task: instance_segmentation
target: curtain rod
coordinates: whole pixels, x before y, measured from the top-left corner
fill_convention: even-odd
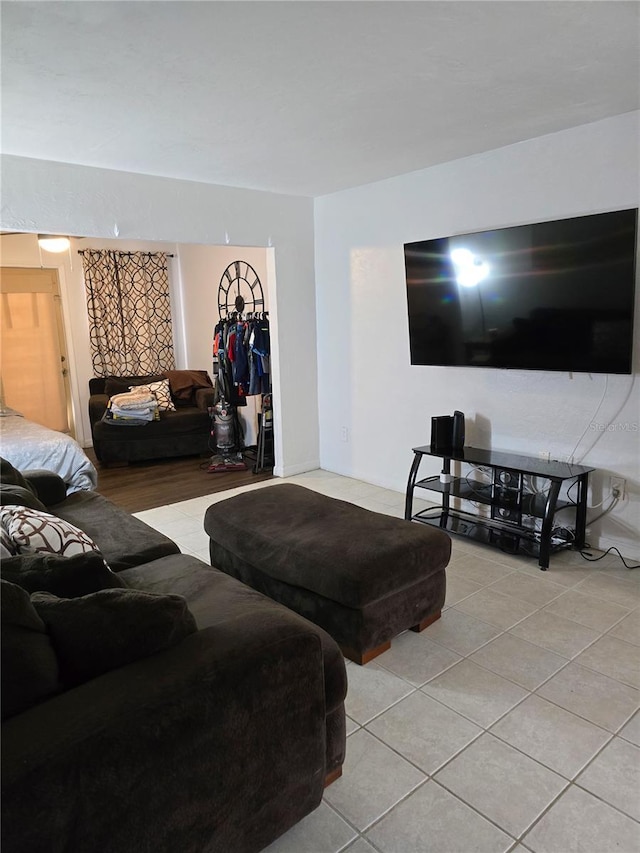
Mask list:
[[[84,249],[82,250],[78,250],[78,254],[84,254],[85,252],[96,251],[106,251],[113,252],[118,254],[131,256],[136,254],[151,255],[149,256],[163,254],[167,257],[172,258],[176,256],[172,253],[160,252],[125,252],[120,250],[108,249]]]

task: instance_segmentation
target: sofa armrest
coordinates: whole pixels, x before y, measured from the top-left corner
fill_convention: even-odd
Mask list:
[[[145,850],[164,851],[229,850],[240,853],[260,850],[320,803],[325,773],[325,718],[322,657],[318,635],[275,617],[256,623],[248,616],[196,632],[171,649],[99,677],[12,718],[3,723],[2,786],[2,841],[14,853],[72,850]]]
[[[11,484],[0,483],[0,505],[14,505],[26,507],[39,510],[46,510],[46,506],[33,493],[30,489]]]
[[[202,388],[196,389],[195,396],[195,403],[199,410],[206,411],[215,404],[215,390],[212,386],[211,388]]]
[[[53,472],[43,469],[31,469],[23,472],[24,476],[36,491],[38,499],[47,507],[57,504],[65,500],[67,489],[65,482],[60,476]]]
[[[90,396],[88,404],[89,418],[92,430],[95,423],[101,420],[107,408],[109,397],[105,394],[94,394]]]

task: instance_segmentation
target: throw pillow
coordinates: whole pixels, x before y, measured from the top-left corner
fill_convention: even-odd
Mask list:
[[[10,537],[2,525],[0,523],[0,553],[3,560],[13,556],[17,553],[15,546]]]
[[[3,579],[21,587],[30,593],[44,591],[61,597],[72,598],[89,594],[103,589],[114,588],[126,588],[124,581],[115,573],[109,569],[100,553],[93,551],[68,557],[64,557],[49,553],[27,554],[16,556],[9,556],[0,563],[0,574]]]
[[[1,586],[1,714],[3,720],[25,710],[61,691],[57,657],[44,623],[37,613],[26,591],[3,580]]]
[[[158,402],[158,409],[161,411],[175,411],[176,409],[171,396],[169,381],[164,379],[139,386],[133,386],[128,390],[139,389],[143,389],[153,394]]]
[[[46,552],[67,556],[99,550],[94,541],[84,532],[70,523],[48,513],[26,507],[8,505],[0,507],[0,523],[9,537],[17,554],[24,554]]]
[[[41,592],[32,595],[31,600],[38,614],[46,625],[57,653],[63,684],[70,687],[173,646],[196,630],[195,619],[188,609],[184,598],[177,595],[161,595],[135,590],[107,589],[79,598],[65,599]]]

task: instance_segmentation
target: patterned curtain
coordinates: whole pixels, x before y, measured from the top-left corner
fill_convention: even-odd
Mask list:
[[[94,376],[122,375],[127,376],[156,374],[175,367],[167,262],[167,255],[163,253],[122,252],[107,250],[85,250],[80,252],[82,257],[90,327],[90,342]]]

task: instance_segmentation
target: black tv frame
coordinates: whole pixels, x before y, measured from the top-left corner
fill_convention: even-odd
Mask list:
[[[576,373],[632,374],[634,362],[634,327],[638,250],[638,208],[625,208],[578,216],[544,220],[404,243],[404,248],[411,365],[427,366],[482,367],[493,369],[530,370]],[[603,232],[609,241],[616,241],[616,236],[612,229],[619,223],[624,232],[624,254],[618,262],[627,266],[623,270],[625,286],[620,295],[621,308],[617,312],[611,307],[608,318],[596,318],[593,307],[581,310],[580,303],[558,309],[541,304],[527,317],[520,319],[519,335],[515,317],[510,318],[514,327],[510,336],[490,337],[499,330],[486,327],[481,282],[477,288],[462,288],[456,282],[450,261],[451,245],[466,240],[498,245],[503,241],[516,245],[527,237],[534,242],[528,251],[531,268],[511,275],[513,288],[528,280],[529,296],[536,292],[530,281],[540,276],[533,263],[536,251],[551,258],[562,255],[559,242],[536,248],[534,237],[536,228],[578,233],[583,226],[590,230],[598,226],[598,218],[608,226]],[[463,318],[461,305],[477,292],[482,334],[476,342],[466,340],[462,333]],[[564,249],[564,267],[553,272],[544,285],[553,287],[563,274],[575,291],[577,281],[576,271],[568,263],[581,245],[577,244]],[[426,271],[441,273],[431,279],[418,279],[418,273]],[[607,355],[598,355],[597,334],[605,336],[599,347]],[[416,261],[415,254],[420,253],[436,260]],[[589,244],[589,252],[597,254],[596,241]],[[629,252],[630,230],[633,230],[633,250]],[[432,315],[424,315],[424,305],[429,305]],[[620,331],[624,332],[624,347],[620,346]],[[593,277],[597,271],[596,265],[587,272]],[[554,322],[559,330],[553,338]],[[606,270],[614,263],[608,258]],[[547,350],[544,345],[546,335],[548,339]],[[587,341],[590,347],[578,345]]]

